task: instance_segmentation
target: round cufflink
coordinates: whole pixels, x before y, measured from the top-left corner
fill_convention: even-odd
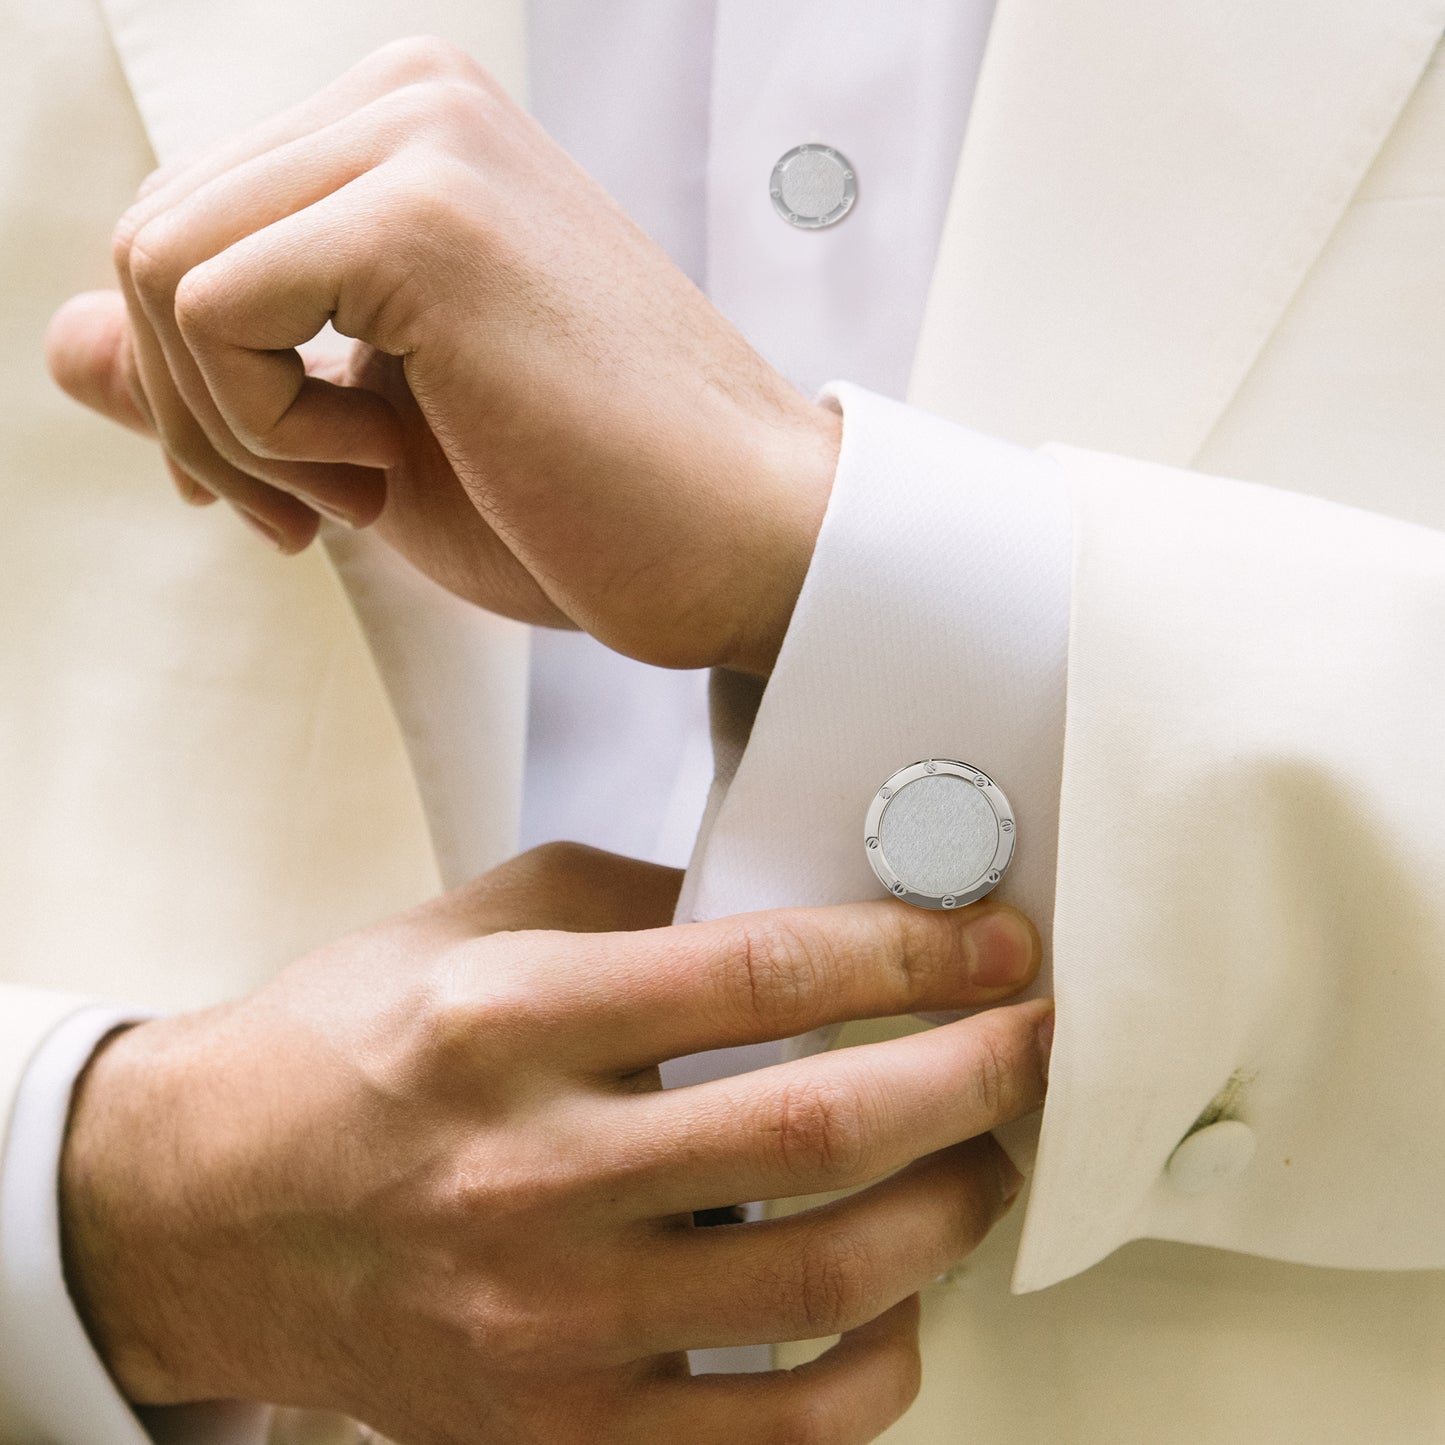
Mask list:
[[[944,759],[928,759],[898,770],[884,782],[870,804],[865,823],[865,851],[874,873],[892,895],[915,906],[933,910],[960,908],[987,895],[1001,880],[1013,857],[1018,830],[1007,797],[986,773],[967,763]]]

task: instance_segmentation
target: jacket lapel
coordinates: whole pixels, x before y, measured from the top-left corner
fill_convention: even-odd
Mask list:
[[[1235,392],[1396,119],[1445,27],[1445,0],[1226,0],[1208,5],[1172,0],[1000,0],[946,226],[914,373],[911,399],[957,420],[1026,444],[1059,441],[1179,464],[1190,462]]]
[[[1029,446],[1054,441],[1179,465],[1191,464],[1277,325],[1402,111],[1445,28],[1445,0],[1225,0],[1213,5],[1159,0],[1000,0],[949,212],[913,377],[911,400],[979,429]],[[1131,1149],[1130,1140],[1060,1135],[1045,1125],[1035,1177],[1035,1197],[1069,1198],[1069,1210],[1029,1215],[1016,1270],[1015,1288],[1036,1289],[1087,1267],[1130,1234],[1123,1229],[1103,1246],[1078,1223],[1106,1219],[1119,1204],[1078,1181],[1127,1173],[1080,1167],[1081,1157]]]
[[[526,717],[528,629],[465,605],[401,563],[371,535],[345,533],[326,527],[327,552],[344,585],[405,741],[443,882],[450,887],[494,865],[516,848]],[[157,158],[169,163],[304,98],[381,44],[404,36],[427,32],[452,41],[483,63],[516,95],[524,94],[524,0],[406,0],[406,5],[332,0],[101,0],[118,52]]]

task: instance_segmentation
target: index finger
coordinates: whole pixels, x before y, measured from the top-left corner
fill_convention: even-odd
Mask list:
[[[559,1010],[584,1020],[583,1045],[592,1064],[613,1071],[627,1073],[679,1056],[716,1048],[781,1039],[832,1023],[921,1011],[946,1010],[991,1004],[1015,993],[1034,978],[1042,955],[1038,933],[1023,913],[992,900],[952,912],[929,912],[887,899],[874,902],[769,911],[639,933],[568,940],[562,959],[553,956],[539,990],[555,993]]]
[[[490,74],[458,47],[425,35],[394,40],[376,49],[312,95],[195,155],[159,167],[141,186],[136,200],[122,221],[123,234],[133,236],[150,220],[211,180],[257,156],[321,130],[395,89],[430,80],[497,88]]]
[[[618,1198],[636,1199],[653,1219],[720,1207],[725,1201],[786,1198],[852,1188],[1031,1113],[1044,1102],[1053,1004],[1045,999],[985,1010],[967,1019],[893,1040],[851,1046],[706,1083],[618,1098],[602,1116],[611,1159],[625,1162],[618,1183]],[[895,1221],[866,1228],[876,1239],[865,1252],[876,1267],[885,1263],[898,1224],[891,1206],[883,1212]],[[926,1196],[916,1196],[907,1208],[919,1229],[902,1244],[911,1251],[926,1239]],[[956,1179],[943,1190],[944,1218],[956,1224],[965,1193]],[[892,1197],[872,1191],[852,1197],[861,1225],[873,1219],[868,1200]],[[715,1237],[738,1240],[741,1226],[729,1226]],[[759,1268],[754,1277],[777,1278],[777,1267]],[[973,1218],[982,1220],[987,1189]]]

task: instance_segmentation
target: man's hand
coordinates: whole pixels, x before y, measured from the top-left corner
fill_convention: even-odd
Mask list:
[[[62,386],[108,415],[158,434],[184,494],[227,497],[285,551],[304,547],[316,530],[315,507],[359,525],[372,522],[424,571],[473,602],[532,622],[578,624],[615,649],[658,664],[770,670],[810,558],[835,470],[841,420],[787,385],[584,173],[467,57],[437,42],[407,41],[382,50],[307,103],[183,169],[160,173],[118,227],[114,252],[123,291],[76,298],[52,323],[49,361]],[[357,343],[347,360],[306,365],[296,351],[328,322]]]
[[[62,1214],[69,1281],[105,1360],[133,1401],[151,1404],[231,1396],[344,1411],[408,1445],[456,1445],[481,1439],[551,1445],[870,1440],[905,1410],[918,1385],[915,1290],[970,1250],[1009,1204],[1019,1178],[986,1131],[1041,1104],[1051,1015],[1047,1002],[1014,1005],[906,1039],[835,1052],[713,1083],[660,1092],[656,1065],[684,1052],[787,1036],[831,1021],[996,1002],[1032,977],[1039,949],[1028,921],[1000,904],[935,915],[888,902],[768,913],[667,928],[678,875],[576,847],[527,854],[465,889],[309,956],[249,999],[121,1032],[97,1056],[79,1088],[62,1169]],[[844,1340],[816,1364],[788,1374],[689,1379],[682,1350],[837,1334]],[[838,1203],[775,1221],[694,1228],[693,1211],[860,1185],[884,1178]]]

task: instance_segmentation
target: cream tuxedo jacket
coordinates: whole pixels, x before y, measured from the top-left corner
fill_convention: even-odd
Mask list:
[[[977,485],[1063,484],[1073,507],[1075,556],[1053,936],[1059,1034],[1028,1207],[927,1303],[925,1395],[889,1439],[932,1442],[1435,1442],[1445,1430],[1445,767],[1445,406],[1445,0],[1232,0],[1210,8],[1171,0],[999,0],[907,408],[841,388],[851,485],[835,497],[780,665],[751,725],[734,711],[719,737],[725,769],[687,888],[693,914],[872,893],[856,843],[865,800],[889,770],[931,752],[980,757],[960,718],[988,730],[989,699],[970,689],[978,643],[960,609]],[[0,1101],[50,1030],[92,992],[177,1008],[248,987],[307,945],[495,860],[512,845],[525,675],[523,634],[442,598],[357,537],[296,563],[272,562],[218,517],[188,515],[168,497],[147,449],[75,414],[41,379],[38,338],[55,303],[105,276],[105,235],[156,152],[172,156],[308,92],[386,37],[425,28],[450,36],[515,83],[524,40],[517,0],[218,5],[208,0],[13,0],[5,9],[0,270],[6,297],[3,580],[4,963],[0,999]],[[1221,1114],[1253,1130],[1255,1159],[1223,1189],[1181,1195],[1165,1167],[1181,1138]],[[286,1418],[275,1439],[339,1439],[337,1422]],[[0,1439],[30,1441],[0,1405]]]

